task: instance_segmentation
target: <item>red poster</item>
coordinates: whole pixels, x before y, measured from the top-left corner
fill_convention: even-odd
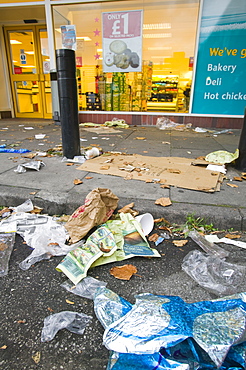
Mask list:
[[[82,67],[82,57],[76,57],[76,67]]]

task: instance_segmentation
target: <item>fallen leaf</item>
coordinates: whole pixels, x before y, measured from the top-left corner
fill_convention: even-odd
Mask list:
[[[152,183],[152,180],[150,179],[146,179],[146,181],[144,182],[148,183]]]
[[[145,137],[137,137],[134,139],[141,140],[145,140],[147,138]]]
[[[243,180],[242,177],[238,177],[237,176],[233,177],[233,180],[238,181],[242,181]]]
[[[163,206],[163,207],[170,206],[172,203],[169,197],[165,198],[166,197],[161,197],[163,198],[160,198],[155,201],[155,204]]]
[[[0,349],[4,349],[4,351],[7,347],[7,345],[2,345],[4,346],[0,347]]]
[[[35,214],[40,214],[43,210],[43,208],[35,206],[34,205],[34,209],[31,211],[30,212],[30,213]]]
[[[75,303],[74,302],[67,299],[66,298],[66,303],[71,304],[71,305]]]
[[[241,174],[242,176],[246,176],[246,172],[242,172]]]
[[[172,244],[173,243],[176,247],[182,247],[189,242],[187,241],[189,240],[173,240]]]
[[[233,184],[229,183],[227,183],[227,185],[233,188],[238,188],[238,185]]]
[[[164,184],[160,185],[161,188],[165,188],[170,189],[170,185]]]
[[[108,165],[103,165],[105,166],[101,166],[100,169],[103,170],[107,170],[111,167]]]
[[[48,307],[47,310],[51,312],[55,312],[54,311],[52,308]]]
[[[143,153],[148,153],[148,151],[143,151]]]
[[[244,180],[246,180],[246,175],[242,175],[241,179],[242,178]]]
[[[26,320],[25,319],[23,320],[18,320],[17,323],[22,323],[20,324],[24,323],[22,324],[26,323]]]
[[[119,266],[114,267],[110,269],[110,274],[114,276],[115,278],[123,280],[130,280],[133,274],[137,273],[137,269],[134,265],[128,264],[127,265]]]
[[[33,360],[37,365],[40,361],[41,357],[41,352],[36,352],[32,357]]]
[[[34,195],[38,192],[30,192],[29,195]]]
[[[74,185],[78,185],[83,183],[84,182],[79,179],[75,179],[74,181]]]
[[[73,163],[66,163],[66,166],[73,166],[75,164]]]
[[[149,239],[147,240],[155,242],[158,240],[159,236],[157,233],[155,233],[153,234],[147,238]]]
[[[27,153],[29,154],[24,154],[20,157],[32,159],[36,156],[36,153]]]
[[[179,174],[182,172],[178,169],[167,169],[167,171],[170,173]]]
[[[241,235],[235,234],[226,234],[225,237],[231,239],[236,239],[241,238]]]
[[[92,179],[94,177],[90,176],[86,176],[85,179]]]

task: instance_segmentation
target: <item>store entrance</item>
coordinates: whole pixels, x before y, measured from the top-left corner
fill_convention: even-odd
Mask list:
[[[48,41],[47,31],[45,26],[32,26],[24,27],[21,26],[17,27],[5,27],[4,31],[7,50],[8,61],[15,113],[15,117],[30,118],[52,118],[52,103],[51,94]]]

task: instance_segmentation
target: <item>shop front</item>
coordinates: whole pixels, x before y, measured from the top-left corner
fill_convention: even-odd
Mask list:
[[[143,0],[101,1],[77,1],[48,0],[32,2],[30,8],[36,4],[44,4],[46,26],[33,25],[23,28],[3,25],[15,116],[35,116],[48,118],[56,113],[56,89],[49,80],[56,70],[55,50],[63,48],[74,49],[76,57],[76,65],[79,118],[81,122],[89,122],[102,123],[106,120],[116,117],[125,119],[129,124],[144,125],[155,125],[157,118],[164,115],[180,123],[191,123],[196,126],[241,128],[246,104],[246,88],[243,82],[246,78],[246,70],[245,66],[246,6],[239,0],[181,0],[147,1]],[[11,45],[11,39],[17,38],[15,32],[22,32],[23,38],[33,37],[32,51],[34,54],[32,62],[25,46]]]

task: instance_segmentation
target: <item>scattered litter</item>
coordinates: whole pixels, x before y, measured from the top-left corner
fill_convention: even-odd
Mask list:
[[[137,269],[134,265],[128,264],[126,265],[120,266],[116,266],[110,269],[110,274],[114,276],[116,278],[122,280],[130,280],[131,276],[137,273]]]
[[[220,238],[219,239],[217,235],[206,235],[205,237],[209,242],[212,241],[214,243],[222,243],[234,245],[241,248],[246,249],[246,242],[239,241],[235,240],[231,240],[233,239],[226,237]]]
[[[82,335],[86,327],[92,319],[92,317],[81,313],[69,311],[63,311],[49,316],[44,319],[44,326],[42,330],[41,337],[41,342],[51,341],[55,336],[58,331],[65,328],[73,333]]]
[[[151,367],[144,366],[140,368],[159,369],[194,369],[199,367],[215,369],[220,367],[225,361],[234,364],[239,363],[244,356],[240,349],[245,350],[245,320],[246,312],[245,293],[226,298],[210,301],[187,303],[177,296],[164,296],[145,293],[136,296],[136,302],[132,307],[127,301],[105,288],[99,288],[94,300],[94,307],[95,313],[105,330],[103,337],[103,342],[107,349],[118,355],[112,363],[111,369],[123,369],[127,368],[135,370],[140,369],[139,362],[144,355],[145,363],[153,363],[153,356],[158,361]],[[167,360],[175,361],[171,365]]]
[[[186,124],[182,124],[176,123],[165,117],[159,117],[158,119],[157,117],[156,127],[160,129],[161,130],[171,129],[182,130],[186,129],[191,128],[192,124],[191,123],[184,125]]]
[[[195,229],[191,231],[190,231],[188,235],[191,239],[197,243],[205,252],[211,255],[221,258],[227,257],[229,254],[229,252],[221,248],[212,242],[210,242],[201,234],[196,230]]]
[[[36,352],[32,357],[33,361],[37,364],[40,362],[41,358],[41,352]]]
[[[105,121],[104,125],[110,127],[127,128],[129,128],[129,126],[130,125],[126,124],[125,120],[122,120],[117,118],[113,118],[112,121]]]
[[[16,169],[14,171],[18,173],[22,173],[26,172],[26,169],[29,169],[38,171],[43,167],[45,166],[45,163],[41,161],[32,161],[30,162],[18,165]]]
[[[80,138],[80,141],[84,142],[89,140],[82,138]]]
[[[4,349],[3,350],[7,349],[7,345],[4,345],[0,347],[0,349]]]
[[[2,149],[0,146],[0,153],[17,153],[21,154],[24,153],[31,152],[31,150],[25,149],[16,149],[10,148],[10,149],[3,147]]]
[[[205,160],[208,162],[221,164],[230,163],[237,159],[239,156],[239,151],[240,150],[236,149],[235,153],[231,153],[226,151],[223,151],[221,150],[210,153],[207,156],[206,154]]]
[[[208,170],[218,172],[225,174],[226,174],[227,170],[226,171],[225,165],[218,165],[210,164],[205,168]]]
[[[177,247],[182,247],[188,243],[188,240],[173,240],[172,243]]]
[[[107,283],[102,281],[100,281],[92,277],[87,276],[80,282],[76,285],[71,284],[70,279],[65,282],[61,284],[61,287],[74,294],[82,297],[85,298],[93,300],[96,292],[98,288],[102,287],[106,287]]]
[[[24,127],[25,130],[33,130],[35,128],[31,127]]]
[[[75,303],[71,301],[67,299],[66,299],[66,303],[74,305],[73,304]]]
[[[62,158],[62,162],[76,163],[80,163],[80,164],[84,163],[86,159],[85,156],[74,156],[74,158],[73,159],[69,159],[65,157]]]
[[[11,207],[11,209],[15,212],[29,212],[33,210],[34,208],[34,206],[31,200],[32,199],[27,199],[27,200],[18,206],[14,207]]]
[[[135,256],[150,257],[160,257],[160,254],[155,249],[151,249],[144,234],[140,223],[129,213],[119,213],[119,219],[109,220],[100,226],[95,232],[90,235],[85,244],[71,251],[60,263],[56,269],[63,272],[75,285],[81,280],[86,277],[88,268],[124,260]]]
[[[185,257],[182,264],[182,269],[201,286],[216,295],[221,296],[230,295],[236,293],[238,288],[243,281],[245,277],[246,267],[235,264],[228,263],[217,257],[210,255],[206,255],[201,252],[197,250],[195,250],[188,253]]]
[[[6,146],[6,144],[2,144],[1,143],[0,148],[5,148]]]
[[[163,242],[164,238],[161,236],[160,235],[156,241],[155,242],[156,247],[157,246]]]
[[[117,207],[119,198],[111,192],[111,190],[103,188],[96,188],[89,193],[86,197],[84,204],[77,209],[71,216],[65,226],[70,236],[72,243],[76,242],[83,238],[93,227],[102,224],[110,218],[114,211]]]
[[[36,134],[35,137],[35,139],[44,139],[46,136],[46,134]]]
[[[140,223],[143,232],[145,236],[150,234],[149,233],[153,230],[154,225],[154,221],[153,216],[149,213],[144,213],[146,214],[139,215],[134,218]]]
[[[101,153],[98,148],[94,147],[91,149],[86,151],[85,154],[85,158],[87,159],[91,159],[100,155]]]
[[[203,133],[207,132],[207,129],[202,128],[198,127],[196,127],[193,131],[200,133]]]
[[[15,241],[15,232],[10,232],[2,233],[1,231],[0,236],[0,277],[4,276],[8,274],[9,265],[9,261],[13,248]]]
[[[83,183],[83,181],[79,179],[74,179],[73,183],[75,184],[73,185],[79,185]]]
[[[155,204],[160,205],[164,207],[166,207],[172,205],[172,203],[169,197],[165,198],[164,197],[157,199],[155,202]]]

